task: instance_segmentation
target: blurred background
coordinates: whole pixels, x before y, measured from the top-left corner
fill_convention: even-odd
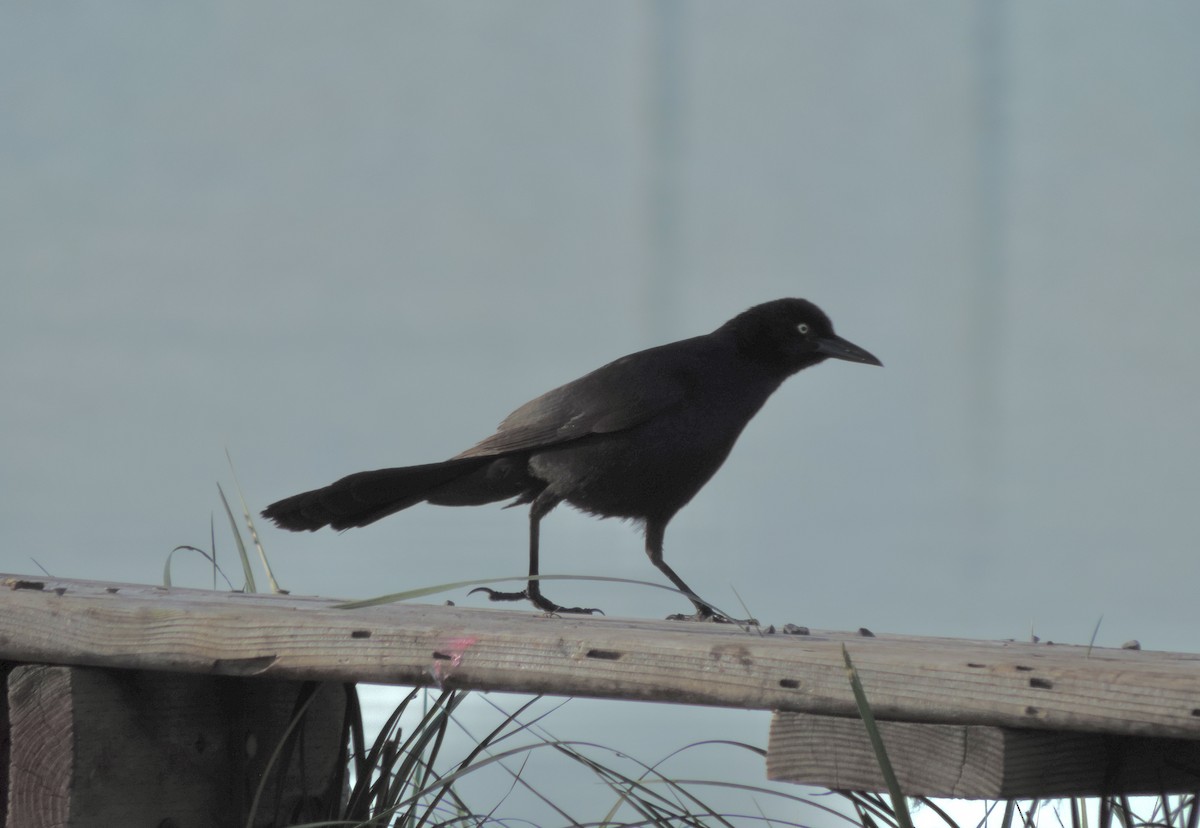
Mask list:
[[[29,4],[0,10],[0,435],[0,570],[68,577],[157,582],[172,546],[208,546],[213,515],[222,565],[238,572],[214,484],[232,490],[227,448],[252,508],[362,469],[436,461],[473,444],[523,401],[633,350],[709,331],[750,305],[782,296],[804,296],[827,310],[841,334],[880,356],[885,369],[829,362],[789,380],[749,427],[723,469],[669,527],[666,558],[701,596],[769,623],[953,637],[1054,639],[1112,646],[1135,637],[1150,649],[1200,650],[1194,589],[1200,578],[1200,373],[1200,49],[1200,4],[759,2],[659,3]],[[281,583],[293,592],[357,598],[465,578],[522,574],[528,525],[521,511],[419,507],[360,531],[295,535],[259,526]],[[560,738],[597,738],[650,761],[697,738],[725,737],[765,744],[767,715],[574,701],[548,721]],[[543,523],[543,571],[657,580],[633,527],[559,509]],[[553,599],[646,618],[688,609],[659,589],[554,581]],[[176,583],[211,584],[200,560],[178,561]]]

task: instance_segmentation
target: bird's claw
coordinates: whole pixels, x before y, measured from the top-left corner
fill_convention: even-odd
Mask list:
[[[479,592],[485,593],[490,601],[497,602],[504,602],[528,600],[537,608],[550,615],[565,614],[571,614],[604,615],[603,611],[597,608],[571,607],[560,606],[546,599],[540,594],[530,595],[528,589],[517,592],[504,592],[485,587],[478,587],[472,590],[467,594],[473,594]]]
[[[543,608],[547,616],[556,616],[562,614],[575,614],[596,615],[605,616],[604,612],[598,608],[570,607],[563,607],[547,601],[548,608]]]
[[[503,602],[520,601],[528,599],[528,593],[524,590],[517,592],[507,592],[495,590],[487,587],[478,587],[469,591],[468,595],[472,595],[480,592],[485,593],[490,601],[497,602]]]

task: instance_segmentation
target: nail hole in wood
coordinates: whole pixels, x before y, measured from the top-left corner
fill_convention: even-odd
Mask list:
[[[365,639],[370,638],[372,634],[370,630],[353,630],[351,633],[351,637],[354,639]]]
[[[800,685],[799,681],[792,679],[782,679],[778,682],[780,686],[786,689],[798,689]]]
[[[1030,678],[1029,684],[1031,688],[1044,689],[1050,689],[1053,687],[1053,683],[1049,680],[1040,678]]]
[[[587,658],[603,660],[618,660],[623,657],[620,652],[608,650],[596,649],[591,649],[586,654]]]

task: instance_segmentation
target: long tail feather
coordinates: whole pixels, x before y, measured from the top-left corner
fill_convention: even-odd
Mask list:
[[[285,498],[270,505],[261,514],[280,527],[294,531],[315,531],[325,526],[338,530],[364,526],[425,500],[433,490],[494,461],[493,457],[454,459],[438,463],[361,472],[350,475],[324,487]]]

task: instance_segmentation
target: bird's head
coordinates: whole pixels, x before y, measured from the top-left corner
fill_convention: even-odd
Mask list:
[[[752,307],[728,322],[725,327],[732,330],[740,352],[757,362],[775,367],[789,375],[830,358],[882,366],[881,361],[864,349],[836,335],[829,317],[815,305],[807,300],[790,298],[777,300]]]

